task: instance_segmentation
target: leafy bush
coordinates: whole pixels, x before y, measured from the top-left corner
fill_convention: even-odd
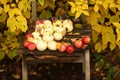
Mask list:
[[[1,26],[0,31],[0,60],[1,60],[6,56],[10,58],[11,59],[12,59],[18,55],[17,52],[17,50],[21,44],[22,36],[21,36],[28,28],[28,21],[31,17],[31,1],[25,0],[0,0],[0,21],[1,25],[0,28]]]

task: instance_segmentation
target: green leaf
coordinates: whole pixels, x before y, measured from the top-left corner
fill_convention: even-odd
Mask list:
[[[44,4],[44,0],[38,0],[39,4],[43,6]]]
[[[76,23],[75,26],[76,28],[80,28],[81,30],[82,26],[82,25],[78,23]]]
[[[102,46],[101,42],[97,42],[95,45],[95,49],[97,52],[101,52],[102,50]]]
[[[39,18],[42,19],[47,18],[51,18],[52,17],[52,13],[50,11],[46,10],[45,10],[40,14]]]
[[[8,54],[8,56],[11,60],[12,59],[16,56],[17,56],[17,49],[12,49],[14,50],[10,50]]]
[[[99,63],[102,69],[103,66],[104,68],[105,63],[104,59],[100,59]]]
[[[93,57],[94,56],[96,60],[98,60],[102,57],[97,53],[93,53]]]
[[[5,52],[0,50],[0,60],[2,60],[5,56]]]

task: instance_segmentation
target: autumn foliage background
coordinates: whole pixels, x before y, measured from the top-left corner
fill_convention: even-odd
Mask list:
[[[99,77],[105,80],[119,80],[120,78],[120,29],[120,0],[36,0],[37,2],[37,8],[36,6],[37,12],[37,18],[43,19],[46,18],[50,18],[54,16],[55,16],[59,17],[64,15],[71,16],[77,19],[81,19],[81,16],[86,16],[83,18],[86,18],[86,22],[90,24],[91,26],[92,31],[93,43],[91,51],[91,66],[92,64],[91,71],[91,75],[97,74]],[[32,15],[31,13],[32,9],[32,5],[31,5],[33,0],[0,0],[0,60],[5,60],[6,57],[12,60],[15,59],[18,61],[21,59],[22,55],[17,53],[18,50],[20,46],[24,39],[24,35],[26,32],[28,28],[32,23]],[[80,28],[81,24],[76,24],[76,26],[74,27]]]

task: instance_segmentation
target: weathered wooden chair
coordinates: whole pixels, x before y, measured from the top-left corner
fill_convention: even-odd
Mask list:
[[[40,52],[36,50],[37,51],[30,51],[24,48],[22,48],[20,49],[20,53],[24,54],[23,55],[22,62],[22,80],[29,80],[28,77],[28,64],[29,62],[34,63],[82,63],[83,65],[83,71],[85,75],[85,79],[84,77],[85,80],[90,80],[90,49],[89,47],[83,50],[79,50],[74,53],[76,54],[72,54],[70,55],[66,54],[62,53],[64,54],[59,54],[59,52],[49,51],[49,50],[44,52]],[[34,0],[32,3],[32,16],[33,24],[36,20],[36,0]],[[90,28],[86,28],[82,30],[82,33],[87,35],[91,35],[91,31]],[[83,26],[87,26],[89,25],[85,25]]]

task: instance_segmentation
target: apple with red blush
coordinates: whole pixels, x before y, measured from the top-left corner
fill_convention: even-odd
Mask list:
[[[26,37],[26,39],[30,38],[34,38],[33,37],[32,33],[27,33],[25,37]]]
[[[88,35],[84,36],[83,35],[82,40],[83,44],[87,45],[90,44],[91,41],[90,36],[86,36]]]
[[[34,42],[30,42],[30,44],[28,46],[28,50],[32,51],[36,49],[36,44]]]
[[[58,46],[58,50],[61,52],[65,52],[67,45],[64,43],[59,43]]]
[[[37,25],[39,24],[43,24],[43,21],[42,20],[38,20],[34,23]]]
[[[83,44],[83,43],[81,39],[78,39],[74,41],[74,46],[77,48],[82,48]]]
[[[65,51],[69,54],[73,54],[75,50],[73,46],[71,45],[69,45],[67,46]]]
[[[32,50],[31,51],[36,49],[36,44],[33,42],[31,42],[26,40],[23,45],[25,47],[23,48],[28,48],[28,50]]]
[[[30,43],[30,41],[24,41],[23,46],[26,48],[28,48],[28,46]]]

